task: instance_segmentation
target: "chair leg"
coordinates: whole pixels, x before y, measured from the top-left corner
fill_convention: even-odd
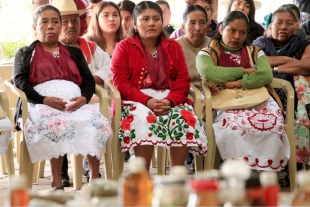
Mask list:
[[[39,171],[39,178],[43,178],[44,176],[45,162],[45,160],[40,162]]]
[[[112,166],[112,156],[111,158],[112,153],[111,144],[111,140],[109,140],[106,146],[106,152],[103,154],[104,162],[105,179],[108,180],[106,179],[111,179],[113,178],[112,171],[113,167]]]
[[[157,150],[157,168],[158,172],[157,170],[158,175],[165,175],[166,173],[166,163],[167,149],[164,147],[159,147],[158,145]]]
[[[11,140],[9,144],[7,152],[5,158],[6,156],[6,161],[8,173],[10,175],[14,175],[15,173],[14,161],[13,146],[13,140]]]
[[[156,154],[154,149],[151,162],[151,166],[152,168],[156,168]]]
[[[34,163],[33,172],[32,180],[33,184],[39,184],[39,174],[40,162],[38,161]]]
[[[204,157],[202,156],[194,155],[195,169],[195,173],[202,171],[203,171],[204,167]]]
[[[19,165],[20,161],[20,145],[19,145],[21,137],[23,136],[22,131],[19,131],[15,132],[16,134],[15,140],[16,144],[16,154],[17,162]]]
[[[19,174],[22,174],[26,176],[27,178],[27,185],[30,190],[32,187],[33,168],[33,162],[32,164],[31,160],[26,143],[23,139],[20,144],[20,161]]]
[[[5,155],[1,155],[0,158],[0,170],[3,174],[7,174],[8,172],[7,165],[5,157]]]
[[[75,154],[71,155],[71,161],[73,176],[73,186],[74,190],[80,190],[82,186],[82,171],[83,165],[82,167],[83,157],[82,155],[73,155]]]
[[[294,130],[286,129],[287,134],[290,140],[290,159],[288,160],[289,174],[290,184],[290,188],[291,192],[297,188],[297,184],[296,179],[297,174],[296,157],[295,139],[295,137]],[[288,126],[285,127],[288,128]]]

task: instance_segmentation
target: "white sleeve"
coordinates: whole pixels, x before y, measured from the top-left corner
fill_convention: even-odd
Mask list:
[[[93,75],[95,75],[99,77],[103,80],[105,81],[111,78],[111,69],[110,71],[111,60],[108,54],[104,51],[97,45],[93,57],[94,67],[94,71]]]

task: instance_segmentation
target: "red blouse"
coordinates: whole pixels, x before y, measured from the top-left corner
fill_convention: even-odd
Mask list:
[[[56,79],[72,81],[73,82],[80,86],[82,82],[82,78],[81,77],[78,69],[74,61],[70,58],[70,54],[68,50],[61,44],[59,44],[59,51],[55,51],[54,54],[48,52],[38,43],[35,48],[35,54],[32,59],[30,66],[30,72],[29,76],[30,84],[33,86],[47,81]]]

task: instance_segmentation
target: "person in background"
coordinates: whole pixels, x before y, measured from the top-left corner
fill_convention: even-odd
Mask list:
[[[64,154],[80,154],[87,157],[89,161],[90,171],[90,180],[98,178],[99,172],[99,160],[103,153],[108,139],[112,135],[112,131],[109,121],[99,111],[99,109],[91,104],[87,104],[95,91],[95,81],[79,48],[62,44],[59,40],[62,22],[60,11],[52,5],[46,4],[37,8],[34,14],[33,21],[33,26],[37,39],[31,45],[19,49],[15,57],[13,74],[14,84],[27,95],[28,103],[29,115],[24,127],[24,134],[30,156],[32,162],[41,161],[46,159],[51,161],[51,186],[53,190],[59,189],[63,189],[61,174],[61,168]]]
[[[310,7],[309,0],[293,0],[293,2],[299,9],[301,13],[301,22],[303,23],[309,20],[310,20]]]
[[[97,5],[99,3],[103,1],[101,0],[87,0],[89,5],[87,14],[87,18],[86,19],[87,25],[89,25],[91,17],[93,13],[94,9]]]
[[[120,10],[121,18],[121,22],[123,33],[123,38],[129,37],[131,34],[133,26],[132,15],[133,9],[134,11],[135,3],[129,0],[124,0],[120,2],[119,1],[118,6]]]
[[[230,0],[228,4],[228,12],[233,11],[240,11],[244,12],[247,16],[249,20],[250,24],[250,26],[249,30],[247,34],[247,39],[246,37],[247,44],[252,44],[252,43],[256,38],[261,36],[263,35],[265,30],[260,24],[256,23],[255,18],[255,10],[256,12],[254,1],[252,0]]]
[[[279,9],[284,8],[284,9],[287,8],[291,9],[294,13],[296,17],[296,21],[295,26],[296,24],[296,34],[297,34],[304,37],[306,39],[308,38],[307,35],[306,31],[301,26],[301,17],[299,8],[296,5],[292,4],[285,4],[281,6],[280,5]]]
[[[215,140],[221,156],[224,161],[230,159],[240,159],[245,161],[251,169],[257,170],[278,171],[282,170],[287,163],[290,153],[288,138],[284,129],[284,118],[276,101],[271,97],[266,101],[253,107],[245,109],[227,110],[214,110],[215,114],[213,125],[213,129],[215,133]],[[212,96],[219,90],[227,89],[253,89],[263,87],[272,81],[272,71],[267,58],[264,53],[258,47],[248,46],[246,43],[247,33],[250,28],[250,23],[245,13],[240,11],[232,11],[227,14],[220,26],[220,37],[212,40],[212,42],[197,55],[197,68],[202,77],[208,82]]]
[[[301,170],[303,165],[308,164],[310,160],[310,110],[309,112],[310,100],[309,96],[310,92],[309,82],[310,68],[309,58],[310,60],[310,47],[309,42],[305,40],[305,38],[297,34],[296,33],[296,24],[297,18],[294,13],[290,8],[284,7],[278,9],[272,14],[271,23],[268,29],[271,36],[263,36],[256,39],[252,44],[261,48],[265,53],[273,70],[273,76],[277,78],[281,78],[290,82],[294,89],[295,93],[295,129],[296,151],[297,169]],[[276,90],[284,106],[286,105],[286,96],[282,90]]]
[[[67,5],[59,2],[59,0],[54,0],[52,5],[56,7],[60,12],[62,16],[62,29],[60,34],[59,39],[63,44],[70,45],[81,49],[84,55],[86,61],[95,79],[95,83],[99,85],[103,85],[105,80],[111,78],[110,65],[110,60],[109,55],[93,42],[85,40],[84,38],[78,36],[80,32],[80,21],[79,14],[85,13],[85,10],[78,10],[76,6],[74,8],[74,4],[69,4],[71,0],[66,0]],[[68,168],[68,163],[67,154],[63,158],[62,170],[61,173],[62,179],[62,183],[64,187],[68,187],[70,185],[69,181]]]
[[[114,2],[110,1],[104,1],[97,4],[95,9],[90,22],[87,32],[84,36],[86,39],[94,42],[98,45],[112,57],[114,49],[116,45],[122,38],[122,33],[123,35],[121,24],[121,17],[119,8]]]
[[[195,114],[192,106],[186,103],[193,103],[187,98],[190,88],[190,79],[181,47],[176,41],[165,37],[162,31],[163,25],[163,17],[162,10],[156,3],[149,1],[141,1],[135,8],[133,12],[134,30],[133,36],[125,39],[117,44],[112,60],[111,67],[113,83],[120,93],[123,101],[122,117],[118,136],[121,142],[121,151],[127,151],[133,148],[135,156],[145,158],[146,162],[146,169],[149,170],[151,160],[153,152],[155,146],[169,147],[170,151],[170,160],[171,166],[183,165],[189,150],[204,156],[207,152],[207,140],[201,120]]]
[[[170,36],[174,31],[175,30],[171,24],[170,23],[171,15],[172,15],[170,10],[170,6],[168,2],[164,0],[159,0],[155,2],[161,7],[161,8],[163,12],[163,31],[166,36],[166,37],[170,37]]]
[[[199,51],[203,48],[207,47],[211,41],[211,39],[205,35],[208,29],[209,25],[207,24],[208,20],[208,16],[205,10],[201,6],[197,5],[192,5],[187,7],[183,14],[182,30],[185,31],[185,34],[177,39],[176,41],[181,45],[183,52],[185,56],[187,66],[191,80],[191,83],[202,92],[203,92],[201,81],[201,77],[197,70],[196,65],[196,57]]]
[[[206,35],[207,36],[212,38],[217,36],[218,34],[218,30],[219,26],[217,21],[213,19],[212,18],[212,8],[213,0],[185,0],[186,4],[187,7],[191,5],[198,5],[202,7],[206,10],[208,17],[208,22],[209,28]],[[177,28],[170,36],[170,38],[176,39],[181,36],[184,35],[184,32],[182,28]]]

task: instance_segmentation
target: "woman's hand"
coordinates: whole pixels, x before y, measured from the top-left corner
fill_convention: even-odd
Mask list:
[[[248,74],[248,75],[252,73],[257,71],[257,69],[255,68],[244,68],[244,73]]]
[[[147,101],[146,106],[153,111],[155,115],[159,116],[163,115],[167,115],[168,114],[172,104],[170,100],[166,99],[161,99],[159,100],[157,99],[152,98]]]
[[[225,87],[230,89],[237,88],[241,88],[242,86],[242,79],[239,79],[239,80],[227,82],[223,83]]]
[[[67,101],[66,103],[63,99],[55,97],[45,97],[43,101],[43,104],[47,105],[53,108],[63,111],[66,107]]]
[[[87,99],[83,96],[79,96],[81,97],[76,97],[69,100],[72,102],[74,102],[68,106],[67,106],[65,110],[68,111],[74,111],[76,110],[87,103]]]

